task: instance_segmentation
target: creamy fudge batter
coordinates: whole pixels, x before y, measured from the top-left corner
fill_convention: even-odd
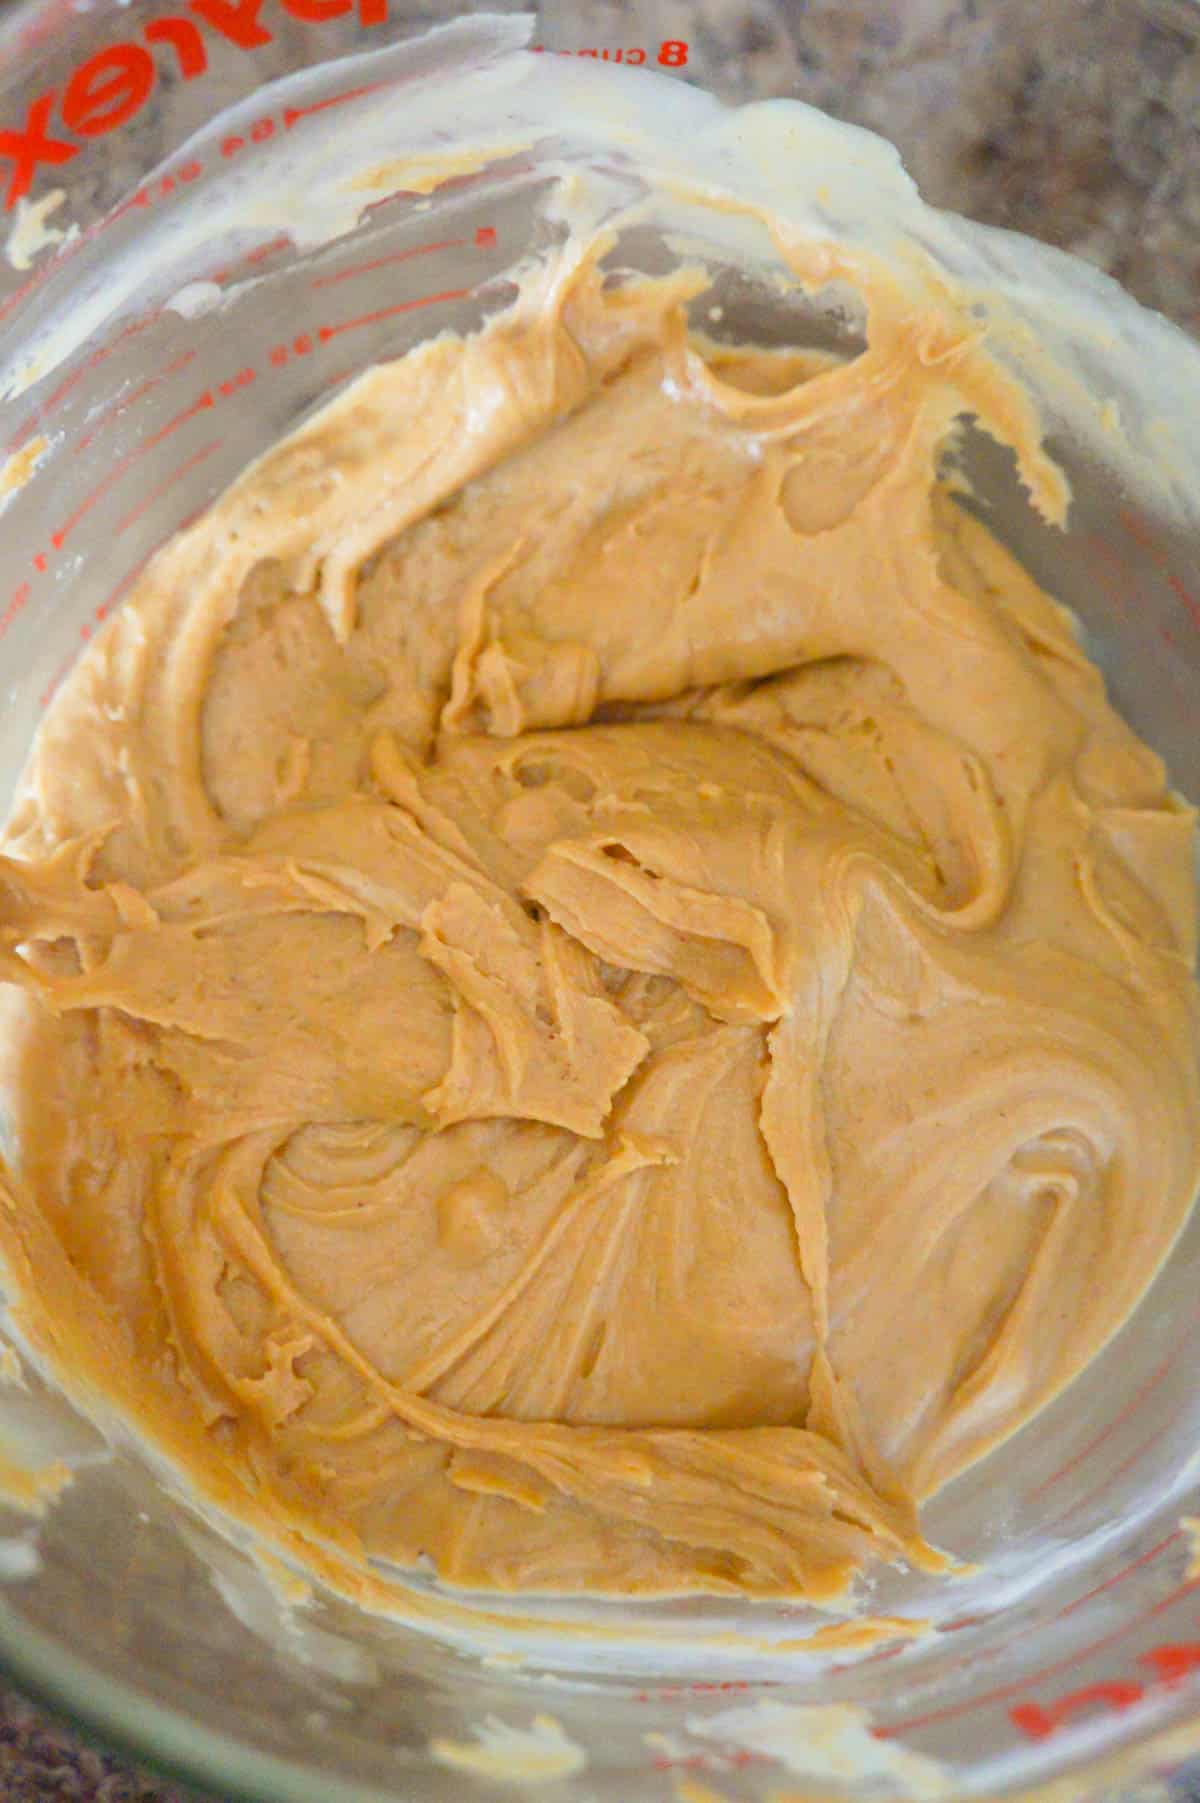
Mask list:
[[[612,286],[587,254],[561,264],[473,338],[441,337],[363,378],[252,468],[202,520],[168,545],[63,687],[36,741],[0,858],[0,961],[8,1150],[1,1238],[32,1336],[77,1384],[117,1398],[198,1485],[264,1525],[481,1588],[834,1596],[873,1558],[939,1563],[918,1532],[916,1505],[1056,1395],[1124,1320],[1168,1250],[1192,1201],[1200,1151],[1192,811],[1168,791],[1161,762],[1115,714],[1068,618],[956,498],[945,457],[964,414],[1015,448],[1049,512],[1063,504],[1028,405],[945,295],[918,308],[865,261],[839,270],[865,297],[868,347],[854,358],[717,346],[688,333],[697,275]]]

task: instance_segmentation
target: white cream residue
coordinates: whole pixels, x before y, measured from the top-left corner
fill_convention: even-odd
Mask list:
[[[855,1796],[868,1796],[876,1789],[891,1798],[931,1799],[951,1795],[950,1776],[937,1761],[872,1735],[868,1712],[848,1705],[794,1705],[767,1699],[705,1716],[688,1717],[686,1726],[693,1736],[730,1748],[770,1756],[795,1775],[814,1781],[855,1786]]]
[[[924,204],[892,145],[789,99],[729,109],[708,92],[638,70],[583,58],[549,60],[527,53],[532,18],[474,17],[406,43],[338,62],[339,81],[367,88],[351,105],[304,113],[328,93],[328,72],[309,69],[270,85],[207,126],[179,151],[216,167],[160,209],[115,254],[100,241],[82,248],[72,263],[71,282],[46,300],[33,331],[12,333],[0,357],[0,393],[15,394],[51,372],[119,318],[157,306],[237,253],[282,232],[301,248],[323,245],[353,230],[372,203],[381,169],[394,190],[420,191],[443,165],[482,168],[524,155],[554,181],[543,205],[550,220],[567,210],[580,237],[596,226],[646,225],[705,242],[735,262],[771,254],[770,233],[882,252],[923,280],[940,280],[972,304],[991,345],[1031,386],[1048,424],[1121,468],[1132,493],[1194,523],[1200,455],[1200,353],[1183,332],[1137,305],[1105,274],[1048,246],[938,211]],[[252,175],[208,154],[267,105],[301,113],[295,128],[255,148]]]
[[[1180,1526],[1187,1538],[1190,1550],[1190,1561],[1186,1575],[1188,1581],[1200,1580],[1200,1517],[1185,1516],[1181,1518]]]
[[[569,1737],[555,1718],[538,1714],[527,1729],[509,1725],[490,1715],[475,1731],[475,1742],[462,1742],[436,1737],[428,1743],[431,1756],[440,1764],[500,1783],[525,1787],[553,1782],[581,1771],[587,1763],[587,1752]]]
[[[39,434],[10,455],[0,466],[0,506],[5,498],[21,489],[29,480],[48,449],[48,440]]]
[[[0,1583],[18,1583],[37,1576],[42,1568],[41,1554],[34,1539],[20,1536],[0,1537]]]
[[[8,238],[5,253],[10,264],[19,271],[28,271],[42,251],[78,237],[78,226],[74,224],[64,227],[48,223],[66,199],[66,190],[57,187],[34,201],[24,197],[17,202],[14,222]]]
[[[215,281],[193,281],[180,288],[166,303],[166,309],[174,312],[186,319],[195,319],[210,311],[220,303],[223,291]]]
[[[1132,483],[1156,490],[1188,514],[1189,473],[1200,468],[1200,358],[1180,332],[1139,310],[1104,277],[1044,248],[937,214],[921,203],[890,145],[791,102],[770,102],[732,113],[701,91],[590,61],[554,62],[524,55],[528,20],[468,20],[415,44],[340,64],[346,80],[424,70],[406,89],[402,113],[388,89],[357,104],[351,136],[343,113],[319,114],[256,155],[253,176],[224,174],[155,219],[120,256],[105,262],[85,248],[69,303],[51,305],[35,332],[12,337],[0,355],[0,392],[17,393],[95,341],[116,320],[152,302],[193,317],[212,300],[202,276],[219,245],[256,243],[282,229],[301,245],[320,245],[352,230],[363,213],[370,172],[387,163],[401,188],[405,164],[446,154],[445,119],[454,118],[461,148],[477,165],[548,141],[547,170],[616,143],[629,160],[631,197],[620,212],[613,184],[590,178],[572,183],[572,209],[625,222],[695,219],[730,194],[776,214],[781,230],[877,245],[935,265],[979,298],[994,336],[1079,432],[1130,466]],[[814,1781],[870,1776],[890,1795],[945,1796],[947,1780],[936,1762],[872,1735],[867,1717],[852,1709],[763,1702],[688,1721],[692,1735],[734,1748],[769,1752],[793,1773]],[[430,1751],[442,1764],[486,1778],[528,1787],[580,1770],[587,1757],[551,1717],[538,1716],[526,1730],[490,1718],[471,1741],[434,1740]],[[48,222],[64,196],[59,189],[20,212],[6,248],[10,263],[25,270],[40,251],[75,234]],[[736,206],[725,216],[724,235],[734,253],[746,248],[758,230]],[[261,92],[242,110],[205,129],[215,139],[265,100]],[[1187,1517],[1193,1553],[1190,1575],[1200,1577],[1200,1519]],[[272,104],[299,93],[307,72],[269,90]],[[368,174],[355,187],[350,161]]]

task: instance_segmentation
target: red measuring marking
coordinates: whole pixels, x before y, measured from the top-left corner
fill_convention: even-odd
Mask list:
[[[322,393],[362,373],[358,366],[349,366],[341,369],[325,380],[320,387]]]
[[[697,1695],[712,1695],[741,1694],[773,1687],[779,1680],[763,1679],[752,1682],[747,1680],[726,1680],[694,1681],[687,1684],[660,1686],[650,1690],[643,1689],[633,1693],[632,1700],[641,1704],[678,1700]]]
[[[465,288],[447,291],[392,305],[333,325],[321,326],[317,334],[321,342],[326,343],[343,333],[360,327],[377,323],[390,317],[433,305],[466,298],[471,291]]]
[[[1172,1350],[1116,1415],[1067,1461],[1026,1496],[1025,1501],[1032,1502],[1044,1494],[1097,1450],[1112,1433],[1132,1415],[1148,1395],[1171,1369],[1200,1323],[1200,1308],[1194,1312],[1190,1325]]]
[[[159,176],[151,184],[143,186],[109,213],[86,230],[82,236],[71,241],[72,248],[77,248],[91,235],[106,231],[131,212],[144,210],[174,195],[180,185],[186,186],[199,179],[206,167],[203,161],[194,157]]]
[[[1130,1417],[1171,1368],[1177,1354],[1173,1353],[1163,1361],[1113,1419],[1100,1430],[1065,1463],[1027,1495],[1026,1501],[1032,1501],[1044,1494],[1083,1462],[1121,1425]]]
[[[57,407],[75,385],[80,381],[91,365],[90,361],[79,364],[63,381],[42,404],[39,417],[44,419],[53,409]]]
[[[1095,1588],[1072,1600],[1044,1622],[1037,1624],[1039,1628],[1048,1626],[1072,1613],[1085,1602],[1101,1592],[1114,1587],[1142,1566],[1156,1558],[1180,1536],[1178,1528],[1146,1553],[1122,1568]],[[980,1650],[976,1657],[976,1663],[990,1662],[1025,1636],[1030,1630],[1026,1627],[1000,1641]]]
[[[150,377],[128,395],[120,398],[100,416],[90,429],[73,447],[76,452],[86,449],[107,426],[165,380],[178,373],[195,359],[197,353],[193,348],[182,352],[167,366],[157,374]]]
[[[1167,575],[1168,584],[1184,606],[1194,624],[1200,629],[1200,604],[1177,575],[1168,570]]]
[[[894,1658],[904,1652],[910,1643],[907,1639],[903,1639],[890,1646],[876,1651],[857,1662],[859,1666],[868,1665],[884,1662]]]
[[[106,601],[97,606],[94,617],[98,623],[102,623],[122,596],[136,581],[144,571],[161,546],[157,545],[142,556],[125,574],[110,593]]]
[[[1138,1663],[1152,1668],[1159,1683],[1172,1687],[1180,1683],[1183,1679],[1200,1670],[1200,1644],[1192,1643],[1160,1645],[1139,1656]]]
[[[1082,1497],[1072,1502],[1062,1514],[1058,1516],[1048,1525],[1052,1528],[1084,1508],[1102,1494],[1145,1455],[1150,1449],[1170,1433],[1173,1423],[1169,1423],[1148,1438],[1131,1454],[1116,1467],[1109,1471],[1102,1480]]]
[[[1114,1574],[1065,1606],[1049,1619],[1055,1621],[1066,1618],[1085,1603],[1120,1583],[1135,1571],[1154,1560],[1180,1537],[1181,1530],[1176,1529],[1156,1545]]]
[[[1123,528],[1139,547],[1148,552],[1155,565],[1165,573],[1168,584],[1187,612],[1194,626],[1200,629],[1200,603],[1184,583],[1172,570],[1167,557],[1143,519],[1131,509],[1123,507],[1118,514]]]
[[[1145,1686],[1135,1680],[1099,1682],[1058,1700],[1047,1709],[1036,1703],[1029,1703],[1013,1707],[1009,1712],[1011,1720],[1031,1739],[1045,1740],[1070,1718],[1094,1703],[1103,1703],[1108,1709],[1123,1710],[1141,1701],[1145,1693]]]
[[[38,267],[29,279],[11,294],[0,306],[0,323],[30,295],[43,279],[44,267]]]
[[[272,253],[290,246],[292,241],[288,235],[281,235],[247,252],[242,260],[247,264],[254,265],[263,260]]]
[[[199,397],[155,433],[146,439],[118,462],[84,499],[62,525],[51,534],[51,541],[56,549],[61,549],[68,536],[102,497],[112,489],[133,463],[168,437],[201,411],[215,405],[212,390],[205,390]]]
[[[1122,508],[1119,513],[1120,522],[1130,537],[1143,548],[1152,550],[1155,548],[1152,536],[1145,522],[1132,509]]]
[[[0,618],[0,637],[2,639],[27,605],[32,595],[31,585],[24,581],[16,590]]]
[[[748,1766],[775,1762],[774,1756],[741,1747],[727,1747],[673,1757],[665,1754],[656,1755],[651,1762],[651,1769],[658,1772],[677,1770],[692,1771],[726,1771],[730,1769],[743,1769]]]
[[[312,289],[319,289],[333,285],[391,264],[400,263],[421,256],[444,250],[462,248],[469,242],[462,237],[427,244],[391,253],[315,279],[311,283]]]
[[[1106,594],[1123,618],[1128,618],[1132,608],[1131,593],[1136,593],[1137,575],[1123,551],[1103,539],[1097,531],[1086,535],[1084,544],[1092,560],[1099,567]]]
[[[1036,1702],[1029,1702],[1011,1707],[1008,1712],[1011,1720],[1028,1738],[1041,1741],[1048,1738],[1080,1712],[1099,1702],[1110,1710],[1124,1710],[1142,1701],[1149,1687],[1175,1689],[1200,1672],[1200,1642],[1189,1642],[1161,1644],[1138,1656],[1136,1663],[1151,1672],[1146,1682],[1132,1679],[1101,1681],[1062,1696],[1044,1706]]]
[[[619,48],[615,47],[564,48],[536,44],[530,46],[531,53],[589,58],[634,66],[645,66],[648,60],[646,47]],[[661,67],[683,67],[688,65],[690,46],[687,40],[664,40],[659,45],[656,60]]]
[[[19,451],[33,434],[39,422],[39,417],[36,413],[26,418],[14,432],[6,444],[5,449],[6,454],[14,454]]]
[[[3,205],[10,211],[30,189],[41,166],[55,167],[77,158],[85,142],[126,125],[149,103],[164,72],[143,44],[125,38],[107,45],[70,71],[61,95],[51,86],[29,102],[21,128],[0,125],[0,159],[11,164]],[[233,48],[247,52],[272,42],[275,34],[258,20],[263,0],[188,0],[188,9]],[[151,45],[171,50],[184,81],[203,75],[209,66],[206,43],[193,19],[172,16],[145,24],[142,34]],[[285,9],[313,24],[352,10],[340,0],[284,0]],[[384,24],[387,18],[386,0],[359,0],[359,24],[364,27]],[[296,119],[355,95],[347,93],[305,108],[289,109]]]
[[[74,662],[74,656],[69,656],[60,666],[39,698],[39,707],[44,709],[49,703],[61,682],[70,671]]]
[[[1116,1629],[1055,1662],[990,1691],[980,1693],[968,1699],[889,1725],[871,1729],[876,1738],[885,1739],[964,1714],[989,1704],[1007,1700],[1048,1677],[1081,1664],[1089,1657],[1115,1643],[1139,1626],[1200,1588],[1200,1578],[1183,1582],[1153,1606],[1128,1620]],[[1178,1528],[1153,1550],[1156,1556],[1183,1536]],[[1142,1558],[1113,1577],[1104,1587],[1110,1587],[1146,1561]]]
[[[106,344],[100,347],[78,365],[42,403],[39,410],[39,419],[45,419],[66,397],[88,371],[97,368],[112,355],[130,338],[145,330],[154,322],[153,317],[145,317],[131,322],[123,328]]]
[[[284,127],[289,130],[302,119],[364,96],[393,84],[382,81],[361,86],[301,107],[288,107],[284,109],[283,116]]]
[[[184,476],[218,450],[224,443],[224,438],[218,438],[203,446],[174,470],[159,484],[146,495],[116,526],[115,535],[119,537]]]
[[[847,1671],[859,1671],[867,1667],[893,1659],[903,1652],[911,1643],[906,1637],[889,1646],[876,1650],[857,1660],[842,1661],[833,1664],[829,1669],[835,1674]]]

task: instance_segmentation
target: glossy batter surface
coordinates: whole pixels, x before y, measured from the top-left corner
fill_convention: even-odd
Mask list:
[[[62,1365],[145,1402],[190,1472],[239,1476],[263,1518],[475,1587],[835,1595],[872,1556],[937,1562],[917,1531],[915,1503],[1019,1425],[1085,1364],[1134,1306],[1192,1201],[1199,1150],[1191,811],[1167,792],[1161,763],[1114,714],[1068,620],[950,494],[942,470],[956,419],[973,412],[998,436],[1027,437],[1030,416],[952,314],[871,294],[867,351],[843,365],[809,354],[720,349],[687,337],[688,281],[604,289],[587,259],[467,341],[443,337],[370,374],[254,467],[202,521],[168,546],[76,669],[39,734],[0,860],[0,962],[9,1165],[2,1240]]]

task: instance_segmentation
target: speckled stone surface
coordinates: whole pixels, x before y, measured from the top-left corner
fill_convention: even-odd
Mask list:
[[[1140,299],[1200,334],[1200,7],[1192,0],[814,0],[576,0],[560,9],[579,18],[569,37],[577,47],[644,43],[652,54],[662,38],[688,41],[687,73],[733,102],[788,94],[890,137],[928,200],[974,217],[1049,240],[1108,269]]]
[[[197,1793],[183,1791],[138,1772],[114,1756],[94,1749],[70,1730],[11,1689],[0,1689],[0,1795],[6,1803],[196,1803]]]
[[[732,102],[790,94],[891,137],[928,199],[978,218],[1050,240],[1110,270],[1140,299],[1200,335],[1200,5],[1190,0],[628,0],[545,0],[534,37],[552,50],[645,46],[652,64],[663,41],[687,43],[687,64],[675,73],[708,86]],[[0,1689],[0,1803],[194,1803],[198,1794],[152,1778],[88,1743],[12,1690]],[[1139,1803],[1200,1803],[1199,1766],[1137,1792]],[[425,0],[407,11],[429,24],[466,9],[451,0]],[[281,65],[294,50],[294,24],[276,38]],[[468,10],[521,11],[518,0],[493,0]],[[275,72],[265,53],[262,76]]]

